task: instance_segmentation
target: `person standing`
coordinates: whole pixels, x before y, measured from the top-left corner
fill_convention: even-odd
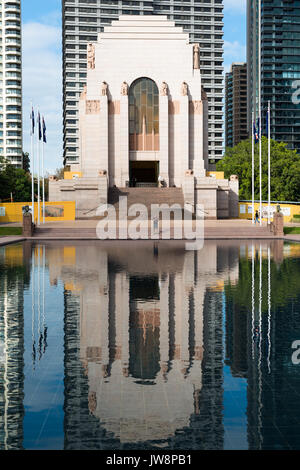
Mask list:
[[[255,218],[255,225],[258,221],[259,224],[259,214],[257,210],[256,209]]]

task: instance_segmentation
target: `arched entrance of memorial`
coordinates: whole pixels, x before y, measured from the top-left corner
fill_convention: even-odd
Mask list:
[[[136,80],[132,83],[129,92],[129,145],[130,155],[129,164],[130,186],[156,186],[158,182],[159,168],[159,91],[155,82],[149,78],[144,77]]]

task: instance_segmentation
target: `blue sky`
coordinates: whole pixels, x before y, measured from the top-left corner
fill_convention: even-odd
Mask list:
[[[30,122],[29,118],[32,101],[36,109],[40,109],[41,114],[45,116],[47,126],[48,142],[45,158],[45,169],[51,174],[58,168],[62,168],[62,154],[63,150],[62,141],[62,74],[61,51],[61,0],[22,0],[23,35],[23,112],[24,150],[30,152]],[[235,61],[245,61],[246,51],[246,0],[224,0],[224,24],[225,56],[224,61],[225,71],[229,70],[231,63]]]

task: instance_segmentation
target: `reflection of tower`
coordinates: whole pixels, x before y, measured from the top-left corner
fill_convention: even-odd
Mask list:
[[[24,377],[23,373],[24,365],[24,313],[23,292],[25,284],[27,281],[27,267],[23,265],[23,245],[11,246],[0,249],[0,362],[0,448],[3,450],[18,450],[22,449],[23,443],[23,424],[24,410],[23,406],[24,390]]]
[[[272,289],[271,316],[269,322],[267,301],[262,304],[262,319],[259,338],[255,338],[255,350],[254,361],[250,361],[251,350],[248,354],[249,362],[248,385],[248,433],[249,449],[288,449],[299,450],[300,420],[299,422],[300,410],[299,394],[300,384],[300,368],[292,362],[292,343],[300,338],[300,291],[299,282],[293,282],[299,277],[300,267],[299,259],[291,259],[285,258],[281,264],[276,266],[274,260],[271,264],[271,285]],[[268,282],[267,277],[268,273],[267,260],[263,260],[263,299],[266,299]],[[271,340],[271,354],[269,354],[269,344]],[[251,339],[248,335],[248,342],[251,343]]]
[[[254,245],[249,247],[249,257],[240,258],[240,277],[237,285],[226,287],[226,322],[227,360],[233,374],[248,378],[247,400],[248,434],[249,450],[266,449],[299,449],[300,426],[299,422],[300,408],[298,397],[300,386],[300,368],[292,363],[292,343],[300,338],[300,302],[299,271],[299,259],[282,258],[282,247],[276,242],[266,247],[261,244]],[[277,263],[281,258],[281,264]]]

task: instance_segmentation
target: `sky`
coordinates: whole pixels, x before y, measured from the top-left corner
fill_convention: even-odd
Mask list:
[[[31,148],[30,137],[30,122],[31,102],[37,112],[39,108],[41,115],[45,116],[48,143],[46,147],[45,158],[45,171],[51,174],[63,166],[63,141],[62,131],[63,127],[62,106],[62,46],[61,17],[61,0],[22,0],[23,40],[23,121],[24,151],[30,153]],[[224,0],[224,62],[225,72],[229,71],[231,62],[246,61],[246,0]]]

